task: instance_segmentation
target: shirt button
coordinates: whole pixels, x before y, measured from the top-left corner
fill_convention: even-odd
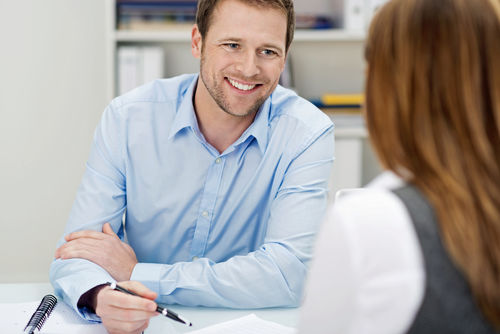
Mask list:
[[[207,211],[203,211],[202,214],[203,217],[208,217],[208,212]]]
[[[192,261],[195,261],[199,259],[199,257],[197,256],[193,256]]]
[[[216,164],[220,164],[222,160],[221,158],[217,158],[215,161]]]

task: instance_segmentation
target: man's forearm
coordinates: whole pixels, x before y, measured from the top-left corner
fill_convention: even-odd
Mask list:
[[[138,281],[159,294],[158,299],[160,303],[194,306],[241,308],[258,308],[283,306],[287,307],[298,306],[301,300],[302,286],[306,272],[306,267],[299,259],[285,248],[277,243],[270,243],[260,249],[245,256],[236,256],[225,262],[215,263],[206,258],[201,258],[192,262],[181,262],[170,265],[146,263],[139,263],[133,273],[131,280]]]

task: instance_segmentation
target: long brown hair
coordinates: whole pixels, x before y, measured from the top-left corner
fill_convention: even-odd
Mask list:
[[[406,178],[425,194],[436,210],[442,239],[446,248],[456,265],[464,274],[483,313],[496,328],[500,328],[500,2],[496,0],[392,0],[379,10],[372,23],[367,41],[366,58],[368,63],[366,87],[366,120],[372,143],[382,164],[387,168]]]

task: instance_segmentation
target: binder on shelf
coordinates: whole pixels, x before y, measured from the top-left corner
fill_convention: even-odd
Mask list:
[[[158,0],[154,1],[126,0],[119,0],[116,2],[117,24],[118,30],[151,30],[168,28],[176,24],[184,24],[188,23],[193,24],[195,20],[197,5],[197,0]]]
[[[388,0],[366,0],[366,7],[365,16],[366,28],[368,29],[369,26],[373,17],[379,8],[383,6]]]
[[[344,0],[344,29],[352,31],[364,31],[366,22],[366,13],[365,15],[366,7],[366,0]]]
[[[364,98],[363,94],[325,94],[321,97],[321,101],[324,106],[360,106],[363,104]]]
[[[344,29],[354,31],[364,31],[368,29],[371,21],[377,10],[389,0],[343,0],[344,8]]]
[[[143,84],[162,77],[164,72],[164,49],[160,46],[122,46],[118,48],[118,83],[117,92],[119,96]]]
[[[313,104],[324,112],[330,115],[334,114],[339,115],[360,115],[364,101],[364,94],[331,94],[329,93],[324,95],[317,99],[309,99]]]
[[[164,69],[164,51],[162,47],[156,46],[148,46],[146,47],[142,47],[142,78],[140,84],[146,83],[154,80],[163,77]]]
[[[119,96],[129,91],[138,86],[139,78],[138,80],[139,72],[138,74],[139,62],[139,48],[134,46],[123,46],[118,48],[118,84],[117,91]]]

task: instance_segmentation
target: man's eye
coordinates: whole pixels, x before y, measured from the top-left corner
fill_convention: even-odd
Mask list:
[[[275,51],[267,49],[266,49],[262,51],[262,54],[266,56],[273,56],[278,54]]]
[[[236,49],[240,46],[236,43],[228,43],[226,44],[225,44],[228,48],[232,49]]]

